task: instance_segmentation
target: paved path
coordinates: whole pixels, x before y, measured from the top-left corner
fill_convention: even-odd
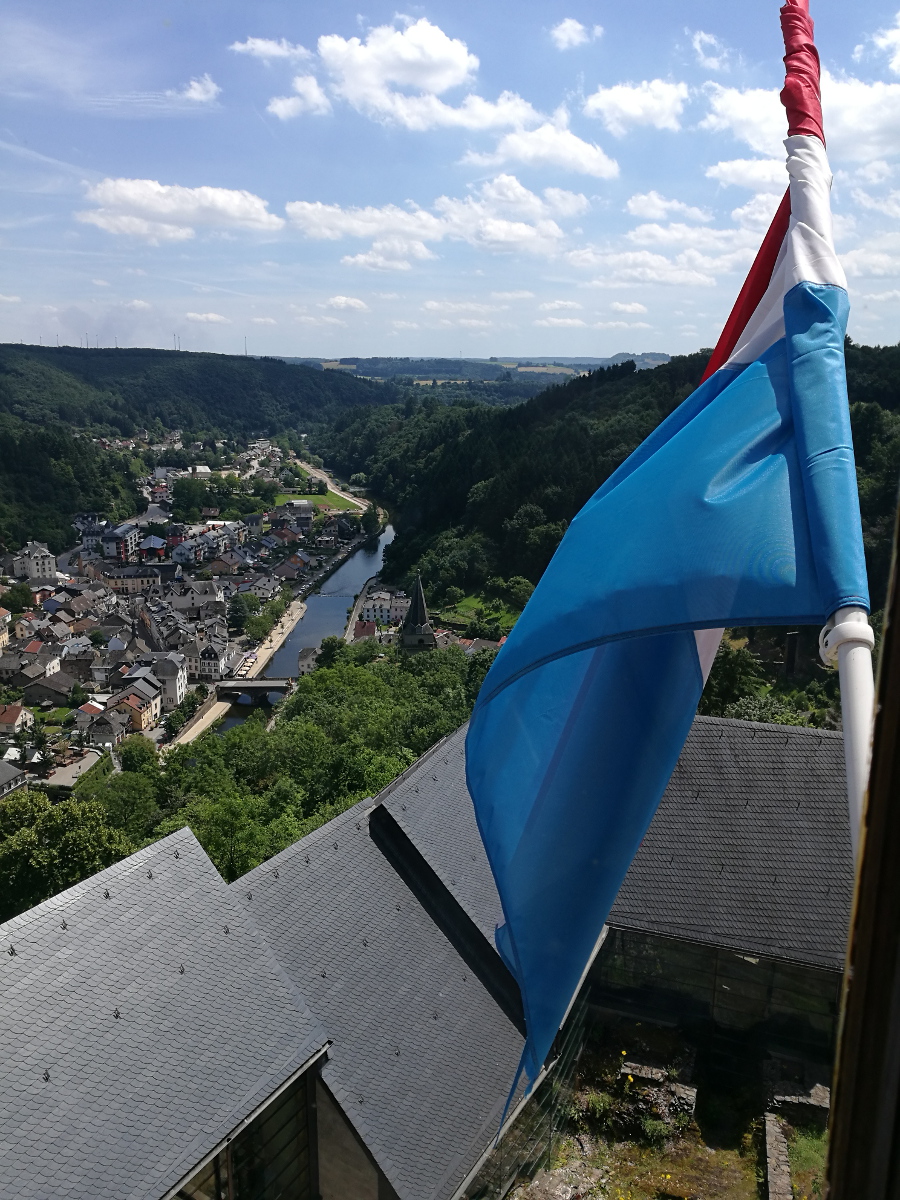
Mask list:
[[[265,640],[256,650],[257,657],[256,661],[246,673],[245,678],[255,678],[262,673],[274,654],[284,643],[292,631],[297,622],[304,616],[307,606],[303,600],[296,599],[291,604],[282,618]]]
[[[161,752],[166,752],[171,746],[188,744],[210,728],[215,722],[226,715],[231,706],[231,702],[222,702],[216,701],[206,713],[189,728],[185,728],[176,735],[172,742],[161,748]]]
[[[84,774],[101,756],[99,751],[87,751],[84,757],[67,766],[61,767],[52,772],[47,778],[47,782],[54,786],[72,786],[80,775]]]
[[[367,597],[370,586],[376,581],[377,576],[373,576],[364,583],[348,619],[344,634],[344,640],[348,643],[352,642],[353,638],[353,631],[363,605]]]

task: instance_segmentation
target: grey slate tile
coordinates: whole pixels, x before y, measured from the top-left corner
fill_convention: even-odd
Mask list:
[[[853,884],[842,734],[815,729],[697,717],[668,787],[612,909],[609,924],[839,970],[843,968]],[[465,782],[465,725],[415,764],[379,797],[460,904],[490,940],[503,913],[478,832]]]
[[[333,1043],[323,1077],[402,1200],[442,1200],[452,1193],[496,1133],[524,1041],[450,943],[435,926],[374,843],[367,828],[372,803],[364,801],[233,884],[282,965],[320,1019]]]
[[[325,1034],[190,831],[184,829],[0,926],[0,1020],[4,1050],[0,1066],[0,1197],[10,1200],[157,1200],[327,1041]]]

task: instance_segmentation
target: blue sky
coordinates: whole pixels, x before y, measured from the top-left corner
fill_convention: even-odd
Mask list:
[[[138,5],[82,0],[6,0],[0,15],[0,188],[0,341],[164,346],[243,353],[299,355],[607,355],[621,350],[683,352],[714,343],[784,185],[778,3],[638,0],[617,4],[507,2],[368,7],[198,0]],[[892,344],[900,335],[900,16],[894,3],[812,0],[823,67],[826,133],[835,181],[836,238],[852,288],[851,334],[860,341]]]

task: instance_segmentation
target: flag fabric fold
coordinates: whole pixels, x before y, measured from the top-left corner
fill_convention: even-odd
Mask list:
[[[535,1080],[595,947],[620,884],[652,818],[687,736],[723,626],[824,622],[840,606],[869,606],[842,353],[848,308],[845,279],[833,248],[829,195],[831,178],[821,134],[817,59],[805,3],[788,1],[781,13],[785,35],[788,195],[769,231],[701,384],[616,471],[578,513],[482,686],[467,738],[467,781],[505,915],[495,941],[522,990],[528,1037],[522,1065]]]

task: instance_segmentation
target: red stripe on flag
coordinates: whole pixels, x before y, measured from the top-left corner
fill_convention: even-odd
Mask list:
[[[787,112],[789,136],[797,134],[816,136],[824,143],[820,90],[820,65],[818,53],[814,44],[814,27],[808,13],[808,0],[787,0],[780,12],[781,23],[786,53],[784,59],[786,70],[785,85],[779,96]]]
[[[760,302],[769,285],[778,255],[788,230],[790,215],[790,195],[788,190],[784,196],[767,232],[707,366],[701,381],[705,381],[728,360],[747,324]]]

